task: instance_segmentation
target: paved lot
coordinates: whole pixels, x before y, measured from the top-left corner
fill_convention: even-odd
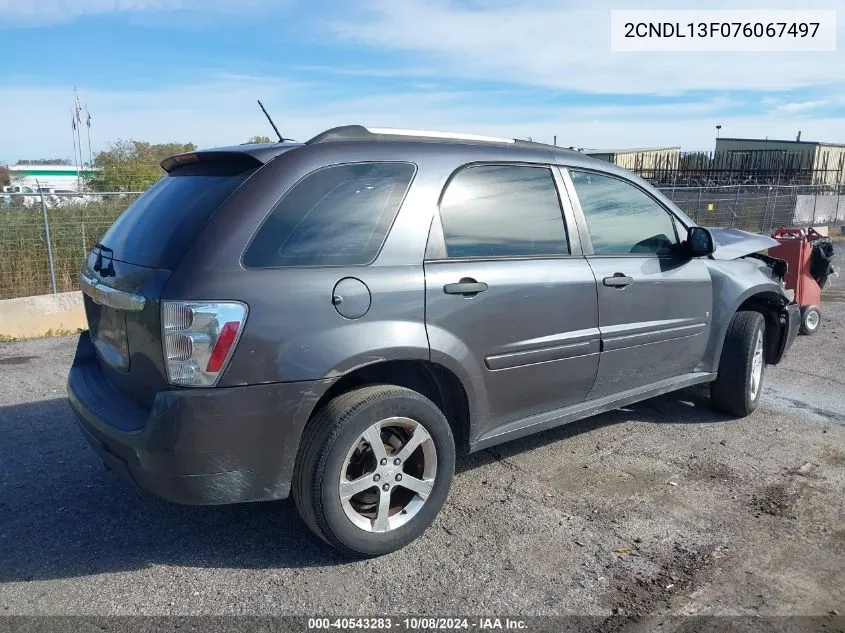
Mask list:
[[[762,407],[746,420],[730,421],[708,410],[706,394],[699,390],[657,399],[461,459],[447,507],[424,537],[401,552],[376,560],[350,561],[336,556],[306,530],[290,502],[215,508],[176,507],[133,490],[104,469],[77,432],[64,397],[64,381],[75,344],[70,338],[0,344],[0,614],[366,613],[466,614],[661,613],[826,614],[845,605],[845,407],[845,303],[826,303],[822,329],[815,337],[800,337],[787,362],[769,372]]]

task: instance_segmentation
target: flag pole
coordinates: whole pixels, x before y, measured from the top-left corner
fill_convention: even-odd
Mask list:
[[[89,156],[89,168],[93,170],[93,158],[91,142],[91,118],[90,113],[87,108],[87,102],[85,106],[86,117],[87,133]]]
[[[73,150],[74,163],[76,163],[77,169],[77,184],[79,189],[79,167],[78,163],[77,140],[77,129],[75,111],[72,107],[72,128]]]
[[[79,164],[78,175],[79,189],[82,190],[82,172],[84,168],[83,150],[79,127],[78,121],[76,130],[77,134],[77,144],[79,152]]]
[[[78,171],[78,186],[81,192],[82,188],[82,171],[84,167],[83,150],[79,127],[81,126],[77,120],[76,126],[77,144],[79,154],[78,161],[79,166]]]
[[[81,130],[79,129],[82,123],[81,116],[81,105],[79,99],[77,88],[74,86],[74,94],[75,98],[74,105],[74,120],[77,137],[77,145],[79,154],[78,181],[78,187],[80,191],[83,189],[83,182],[82,173],[84,168],[83,147],[81,139]]]

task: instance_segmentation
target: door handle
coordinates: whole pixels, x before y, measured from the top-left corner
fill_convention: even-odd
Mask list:
[[[603,285],[610,287],[623,288],[633,284],[634,279],[621,273],[616,273],[612,276],[603,278]]]
[[[488,289],[488,285],[483,282],[478,282],[474,279],[470,278],[463,278],[457,283],[450,283],[443,286],[443,292],[447,294],[461,295],[468,297],[474,296]]]

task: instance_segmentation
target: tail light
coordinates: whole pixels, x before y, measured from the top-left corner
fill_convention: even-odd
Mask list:
[[[236,346],[244,325],[247,314],[247,305],[235,302],[184,302],[164,301],[162,305],[163,341],[168,381],[173,385],[207,387],[217,383]]]

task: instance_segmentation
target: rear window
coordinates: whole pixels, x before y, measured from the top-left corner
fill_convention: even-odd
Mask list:
[[[274,207],[245,253],[243,261],[245,266],[255,268],[305,266],[367,265],[375,259],[397,214],[415,172],[414,165],[406,163],[356,163],[326,167],[309,174],[297,183]]]
[[[101,243],[113,251],[115,259],[145,266],[172,270],[177,266],[182,257],[219,206],[255,169],[244,170],[244,163],[214,163],[185,166],[175,169],[156,183],[121,215],[102,238]]]

